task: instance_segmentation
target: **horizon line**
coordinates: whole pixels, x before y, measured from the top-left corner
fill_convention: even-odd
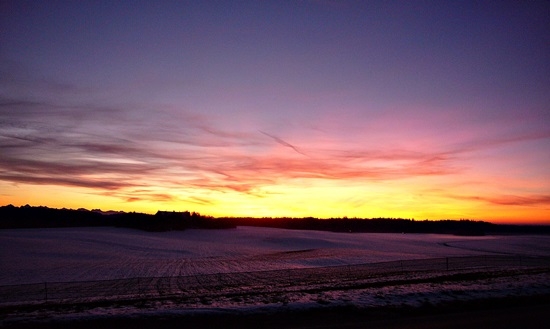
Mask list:
[[[428,219],[430,218],[419,219],[411,217],[383,217],[379,216],[375,217],[359,217],[355,216],[351,217],[347,216],[333,217],[327,217],[305,216],[300,217],[278,216],[263,216],[259,217],[251,216],[232,216],[228,215],[220,216],[214,216],[200,213],[200,212],[188,210],[162,210],[158,209],[157,212],[185,212],[196,213],[202,216],[215,218],[216,219],[268,219],[315,219],[319,220],[340,219],[346,219],[369,220],[377,219],[400,220],[425,221],[463,221],[482,222],[497,225],[533,226],[550,226],[550,220],[539,222],[529,222],[495,220],[487,220],[468,218],[448,218]],[[155,215],[156,213],[143,212],[139,211],[133,211],[115,210],[111,209],[107,210],[103,210],[99,208],[94,208],[90,209],[82,207],[76,208],[66,208],[68,207],[58,208],[41,205],[35,206],[28,204],[17,206],[10,204],[0,206],[0,208],[12,206],[18,208],[44,208],[60,210],[85,211],[105,213],[137,213],[151,215]]]

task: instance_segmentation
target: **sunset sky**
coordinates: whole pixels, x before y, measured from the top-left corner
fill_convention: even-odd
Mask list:
[[[470,219],[502,222],[550,224],[550,1],[88,1],[5,1],[0,3],[0,204],[135,211],[153,213],[159,210],[188,210],[214,216],[398,217],[421,219]]]

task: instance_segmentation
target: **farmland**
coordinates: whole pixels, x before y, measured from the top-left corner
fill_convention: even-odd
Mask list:
[[[0,231],[0,258],[2,265],[0,276],[0,285],[65,281],[105,280],[138,277],[158,277],[301,268],[371,263],[387,261],[475,255],[509,255],[550,256],[550,236],[501,236],[463,237],[447,235],[415,234],[381,234],[359,233],[355,234],[245,227],[229,230],[194,230],[154,233],[128,229],[106,228],[79,228],[4,230]]]
[[[0,281],[3,306],[32,302],[39,306],[57,304],[126,300],[127,306],[123,312],[142,312],[144,307],[150,310],[217,309],[277,306],[294,307],[333,305],[353,305],[359,307],[374,307],[388,305],[407,305],[412,306],[456,300],[466,300],[493,297],[550,294],[550,236],[493,236],[471,237],[429,234],[403,234],[339,233],[246,227],[228,230],[191,230],[172,232],[148,232],[117,228],[73,228],[0,230],[1,265]]]

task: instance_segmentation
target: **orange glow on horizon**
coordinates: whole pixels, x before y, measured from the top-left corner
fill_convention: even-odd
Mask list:
[[[139,161],[131,157],[108,161],[88,157],[88,161],[100,164],[95,174],[74,172],[70,177],[63,174],[64,165],[47,163],[56,174],[46,175],[41,172],[32,177],[15,176],[12,182],[0,180],[3,204],[48,206],[58,208],[78,208],[131,211],[154,213],[158,210],[194,211],[217,217],[303,217],[334,218],[339,217],[441,219],[467,219],[503,223],[550,224],[550,196],[546,193],[547,183],[540,180],[536,170],[517,169],[520,165],[514,157],[509,164],[499,162],[500,170],[494,171],[493,158],[508,160],[510,151],[503,152],[491,146],[488,152],[479,146],[465,146],[453,151],[438,150],[443,146],[421,143],[421,147],[411,142],[382,149],[327,139],[316,141],[319,136],[295,136],[297,142],[291,143],[265,131],[250,135],[243,135],[246,140],[252,140],[254,147],[217,147],[193,150],[201,157],[192,158],[168,148],[181,146],[163,142],[155,146],[160,154]],[[500,148],[515,146],[505,140],[498,144]],[[134,149],[128,154],[134,156]]]
[[[265,187],[249,193],[205,190],[198,190],[191,193],[179,192],[175,196],[173,191],[159,189],[158,194],[172,195],[173,199],[145,201],[130,201],[105,193],[95,193],[89,189],[41,185],[26,185],[20,184],[16,190],[21,193],[3,198],[3,203],[18,206],[29,204],[35,206],[47,206],[56,208],[116,210],[129,212],[133,211],[154,214],[157,210],[193,211],[216,217],[296,217],[337,218],[345,216],[351,218],[413,218],[417,220],[462,219],[480,220],[489,222],[505,224],[550,224],[550,210],[530,205],[513,204],[503,199],[510,204],[487,204],[487,200],[476,198],[455,198],[422,191],[415,191],[413,187],[408,191],[403,192],[403,187],[396,189],[389,184],[376,183],[369,187],[352,183],[344,187],[337,187],[338,182],[323,182],[306,187],[293,185]]]

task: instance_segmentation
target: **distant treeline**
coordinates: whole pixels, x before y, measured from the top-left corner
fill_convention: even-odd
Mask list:
[[[489,234],[550,234],[550,226],[538,225],[511,225],[495,224],[487,222],[464,219],[460,220],[420,220],[397,218],[373,218],[369,219],[357,218],[338,218],[320,219],[312,217],[304,218],[220,218],[231,223],[235,226],[250,226],[305,230],[315,230],[339,232],[385,233],[426,233],[449,234],[469,236],[479,236]]]
[[[473,220],[420,220],[397,218],[374,218],[370,219],[354,218],[340,218],[320,219],[311,217],[303,218],[243,218],[227,217],[217,218],[201,215],[195,212],[170,212],[160,211],[153,215],[131,212],[103,212],[99,210],[92,210],[80,209],[76,210],[26,206],[18,207],[9,205],[0,207],[0,229],[15,228],[91,227],[104,226],[133,228],[148,231],[159,231],[182,230],[191,228],[212,229],[234,228],[238,226],[250,226],[305,230],[315,230],[339,232],[404,233],[431,233],[476,236],[491,234],[550,234],[550,226],[536,225],[505,225]]]
[[[94,227],[103,226],[122,227],[139,229],[147,231],[159,231],[182,230],[193,228],[211,229],[230,228],[234,228],[231,223],[219,220],[209,216],[203,216],[195,212],[191,213],[187,211],[183,212],[166,212],[160,211],[153,215],[132,212],[128,213],[122,212],[111,212],[105,213],[95,209],[91,211],[84,209],[73,210],[69,209],[56,209],[45,207],[34,207],[28,206],[16,207],[12,205],[0,207],[0,229],[15,228],[38,228],[73,227]]]

